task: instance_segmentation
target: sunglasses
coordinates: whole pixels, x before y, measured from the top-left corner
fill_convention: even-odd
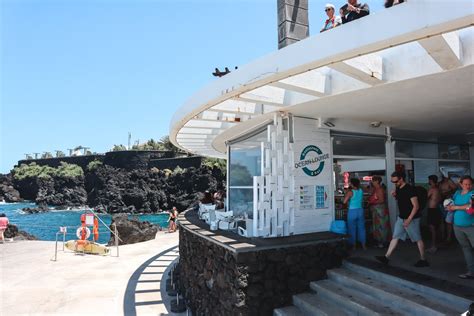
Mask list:
[[[394,184],[399,182],[399,179],[395,180],[396,181],[392,180],[391,179],[391,183],[395,183]]]
[[[330,8],[328,8],[324,10],[327,12],[333,10]]]

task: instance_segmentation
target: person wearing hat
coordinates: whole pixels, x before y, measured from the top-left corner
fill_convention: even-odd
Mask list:
[[[325,9],[326,15],[327,13],[328,18],[323,26],[323,27],[320,32],[324,32],[325,31],[333,28],[341,24],[342,24],[342,20],[340,16],[336,16],[335,13],[335,6],[332,4],[326,4]]]

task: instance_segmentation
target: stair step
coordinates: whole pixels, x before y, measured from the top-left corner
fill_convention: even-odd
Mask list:
[[[403,289],[410,289],[434,302],[439,302],[446,306],[448,306],[452,309],[460,311],[465,311],[471,303],[471,301],[465,298],[458,296],[417,283],[385,273],[379,271],[346,261],[343,262],[343,267],[353,272],[358,273],[370,278],[399,287]]]
[[[334,283],[332,280],[321,280],[323,281],[311,282],[310,285],[311,289],[317,293],[322,299],[327,300],[345,310],[350,314],[354,313],[358,315],[365,315],[369,316],[378,315],[403,315],[397,309],[390,306],[389,302],[383,302],[372,297],[370,293],[365,293],[345,287],[342,285]]]
[[[345,312],[343,307],[330,303],[326,300],[316,294],[312,293],[301,293],[293,296],[293,304],[298,307],[300,311],[300,315],[329,316],[335,316],[333,315],[343,316],[350,315]]]
[[[286,307],[278,308],[273,311],[273,316],[299,316],[303,315],[300,309],[294,306],[288,306]]]
[[[461,312],[434,301],[429,297],[424,296],[423,293],[416,291],[406,287],[402,287],[385,282],[380,281],[379,279],[368,276],[346,269],[333,269],[328,272],[328,278],[336,283],[349,288],[369,294],[374,298],[380,301],[387,302],[391,307],[412,315],[434,315],[458,314]]]

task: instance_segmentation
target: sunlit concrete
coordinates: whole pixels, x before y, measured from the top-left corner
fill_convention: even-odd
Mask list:
[[[48,241],[22,241],[0,244],[0,315],[112,315],[124,315],[124,296],[127,285],[133,273],[145,262],[154,256],[178,244],[178,233],[171,234],[159,232],[155,240],[129,245],[120,246],[120,257],[116,257],[114,247],[110,256],[77,255],[71,252],[58,252],[57,262],[51,260],[54,256],[55,243]],[[136,306],[136,315],[153,315],[168,314],[164,302],[168,297],[160,292],[160,280],[167,277],[162,273],[177,255],[177,251],[166,253],[163,259],[158,258],[144,270],[139,279],[137,290],[150,290],[135,293],[135,302],[144,304]]]

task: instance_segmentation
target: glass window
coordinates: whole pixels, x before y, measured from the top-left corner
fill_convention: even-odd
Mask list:
[[[439,144],[439,158],[442,159],[464,160],[469,160],[469,147],[466,145],[455,145],[443,144]]]
[[[470,171],[469,162],[459,162],[443,161],[439,161],[439,169],[440,171],[443,175],[448,177],[456,183],[458,182],[460,178],[464,175],[469,175]]]
[[[229,190],[229,210],[232,210],[234,213],[234,215],[242,215],[246,213],[252,218],[253,212],[253,187],[247,188],[234,188],[230,187]]]
[[[261,174],[261,147],[247,148],[238,149],[231,145],[230,165],[229,172],[229,178],[230,186],[253,186],[253,177]]]
[[[253,213],[253,176],[261,176],[261,161],[262,157],[261,146],[261,142],[266,140],[266,131],[265,131],[242,141],[229,146],[230,154],[229,161],[229,175],[228,179],[229,187],[229,210],[233,211],[235,215],[241,215],[245,213],[252,217]]]
[[[406,142],[408,141],[396,141],[395,144],[396,158],[423,158],[434,159],[438,158],[438,144],[432,143]]]
[[[385,157],[385,142],[384,138],[378,138],[354,136],[345,136],[335,135],[333,141],[333,155],[354,156],[368,156]]]

